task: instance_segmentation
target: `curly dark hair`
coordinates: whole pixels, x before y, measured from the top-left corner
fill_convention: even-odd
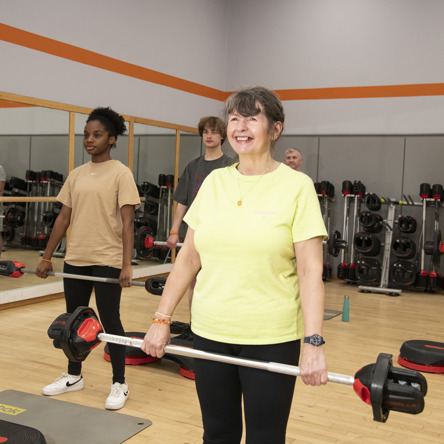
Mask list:
[[[98,107],[93,110],[88,116],[87,123],[91,121],[99,121],[105,128],[109,132],[110,136],[114,136],[117,142],[118,135],[123,135],[126,131],[126,127],[125,122],[123,117],[109,107]],[[112,145],[115,146],[115,144]]]

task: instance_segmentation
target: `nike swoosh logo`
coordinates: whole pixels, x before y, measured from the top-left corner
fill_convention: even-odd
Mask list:
[[[70,387],[76,384],[82,380],[80,379],[75,382],[73,383],[66,382],[66,386],[69,387]]]
[[[124,396],[128,396],[128,391],[126,392],[124,392]]]

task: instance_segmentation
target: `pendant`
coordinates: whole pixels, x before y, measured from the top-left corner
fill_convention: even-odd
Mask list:
[[[242,204],[242,200],[239,200],[237,203],[238,206],[241,206]]]

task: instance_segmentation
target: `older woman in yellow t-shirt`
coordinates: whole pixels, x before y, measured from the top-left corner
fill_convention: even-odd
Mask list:
[[[284,114],[281,102],[272,91],[258,86],[234,93],[226,102],[227,134],[231,145],[239,156],[239,164],[213,171],[205,180],[185,219],[189,227],[184,244],[168,279],[152,326],[144,338],[143,350],[150,355],[161,357],[170,338],[168,325],[175,308],[194,276],[198,273],[192,308],[192,325],[194,348],[244,358],[298,365],[302,338],[306,344],[301,353],[301,378],[307,384],[318,385],[327,383],[326,361],[323,348],[322,327],[324,303],[324,290],[322,278],[322,239],[327,235],[313,183],[310,177],[272,159],[271,149],[283,130]],[[194,359],[196,386],[201,406],[204,429],[204,442],[239,443],[242,435],[242,399],[244,408],[247,442],[283,444],[294,390],[295,377],[205,360]]]

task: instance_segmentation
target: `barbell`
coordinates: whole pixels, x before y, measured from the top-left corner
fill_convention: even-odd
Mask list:
[[[327,245],[328,253],[334,257],[338,257],[341,249],[342,249],[346,248],[347,244],[346,240],[342,239],[341,234],[339,231],[335,230],[328,238],[329,239],[322,241],[324,242],[322,243]]]
[[[375,364],[366,365],[357,372],[354,377],[335,373],[328,373],[328,380],[339,384],[352,385],[356,393],[363,401],[372,406],[374,421],[385,422],[391,410],[404,413],[415,414],[421,413],[424,408],[424,397],[427,392],[427,381],[421,373],[408,369],[392,367],[392,355],[380,353]],[[113,335],[104,333],[95,311],[89,307],[79,307],[72,313],[65,313],[58,316],[49,327],[48,335],[53,341],[54,346],[63,350],[69,361],[83,362],[94,347],[104,342],[139,348],[144,344],[142,339]],[[192,348],[172,345],[165,345],[165,352],[170,354],[225,363],[294,376],[300,376],[300,367],[281,363],[252,360],[198,350]]]
[[[165,241],[155,241],[149,228],[145,226],[141,226],[137,231],[135,238],[135,248],[139,257],[146,259],[148,259],[153,255],[155,246],[162,247],[168,246]],[[183,243],[177,243],[176,247],[178,248],[183,246]]]
[[[0,261],[0,276],[4,276],[16,278],[20,278],[25,273],[35,274],[36,270],[26,268],[22,263],[14,261]],[[166,278],[162,277],[153,277],[148,279],[144,282],[133,280],[130,283],[134,286],[144,287],[148,293],[156,295],[161,295],[165,286]],[[120,284],[119,279],[91,276],[50,271],[46,274],[49,276],[68,278],[114,284]]]

